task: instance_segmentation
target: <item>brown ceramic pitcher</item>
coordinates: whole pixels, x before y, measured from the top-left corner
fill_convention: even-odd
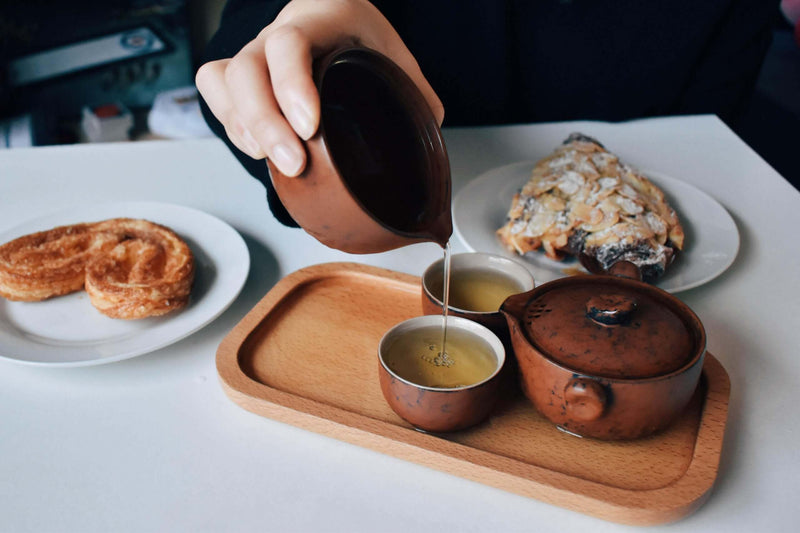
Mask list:
[[[283,204],[298,224],[325,245],[350,253],[370,253],[384,251],[419,242],[434,241],[444,246],[452,233],[450,167],[444,142],[437,120],[420,91],[403,70],[383,55],[367,48],[347,48],[335,52],[315,64],[314,74],[321,101],[321,122],[317,133],[305,143],[307,162],[304,172],[296,178],[287,177],[268,161],[272,182]]]

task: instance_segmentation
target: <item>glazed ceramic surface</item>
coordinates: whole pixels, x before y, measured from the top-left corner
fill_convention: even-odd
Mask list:
[[[457,388],[439,388],[422,386],[401,377],[391,370],[384,359],[385,346],[398,337],[416,329],[441,325],[442,316],[424,316],[413,318],[400,323],[388,331],[381,340],[378,352],[379,358],[379,377],[382,393],[392,409],[401,417],[419,429],[431,432],[448,432],[468,428],[482,421],[490,412],[494,406],[498,390],[500,373],[505,361],[505,351],[501,342],[491,331],[477,323],[458,317],[448,317],[448,329],[456,329],[467,332],[477,340],[485,342],[489,345],[496,360],[496,368],[490,376],[480,382]]]
[[[493,254],[475,252],[471,253],[454,254],[451,258],[451,280],[457,279],[459,271],[478,271],[496,273],[512,279],[519,287],[518,293],[526,292],[534,288],[534,280],[528,269],[515,260]],[[441,315],[443,311],[441,292],[442,279],[444,274],[444,259],[440,259],[430,265],[422,275],[422,290],[421,297],[423,313],[427,315]],[[469,319],[486,326],[505,342],[509,340],[507,323],[505,318],[499,309],[489,312],[482,312],[456,307],[451,304],[448,308],[448,314]]]
[[[286,177],[268,160],[271,180],[284,206],[303,229],[327,246],[351,253],[371,253],[385,251],[418,242],[435,241],[444,246],[452,233],[450,168],[444,141],[437,121],[420,91],[402,69],[381,54],[365,48],[352,48],[335,52],[315,66],[315,76],[321,99],[321,122],[317,133],[306,142],[307,164],[301,175],[295,178]]]
[[[565,278],[547,283],[527,293],[510,297],[501,308],[507,319],[525,393],[543,415],[564,429],[580,435],[606,439],[631,439],[651,434],[666,427],[685,407],[697,386],[705,355],[706,337],[701,322],[688,306],[666,292],[639,281],[612,276],[600,275]]]

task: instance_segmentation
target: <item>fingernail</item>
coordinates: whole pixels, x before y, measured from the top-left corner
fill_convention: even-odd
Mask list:
[[[298,174],[303,163],[301,156],[284,144],[278,144],[273,149],[272,157],[273,161],[281,171],[285,175],[292,177]]]
[[[250,156],[254,158],[263,157],[264,153],[262,149],[256,140],[250,132],[246,128],[242,128],[241,137],[247,148]]]
[[[291,109],[291,121],[297,133],[302,139],[307,140],[314,134],[315,130],[314,124],[311,118],[311,115],[303,104],[295,103]]]

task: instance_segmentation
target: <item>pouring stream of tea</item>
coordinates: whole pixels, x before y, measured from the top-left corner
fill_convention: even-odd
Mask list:
[[[449,302],[450,282],[450,265],[451,253],[449,241],[443,246],[444,252],[443,290],[442,305],[443,311],[442,330],[441,351],[430,362],[437,366],[444,366],[449,367],[453,365],[455,361],[447,354],[446,350],[447,328],[447,322]]]

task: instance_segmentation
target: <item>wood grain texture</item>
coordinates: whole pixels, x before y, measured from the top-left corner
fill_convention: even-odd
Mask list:
[[[378,381],[377,346],[383,334],[397,322],[422,314],[419,280],[413,276],[353,263],[329,263],[302,269],[282,279],[224,339],[217,352],[217,367],[222,386],[231,399],[245,409],[270,418],[469,479],[614,522],[643,525],[664,523],[680,519],[695,510],[707,497],[716,478],[726,421],[730,384],[726,371],[713,356],[707,354],[700,386],[685,413],[668,429],[649,438],[624,442],[610,442],[576,437],[562,432],[540,415],[521,393],[514,378],[509,380],[497,407],[487,421],[471,429],[440,436],[417,432],[391,410],[382,397]]]

